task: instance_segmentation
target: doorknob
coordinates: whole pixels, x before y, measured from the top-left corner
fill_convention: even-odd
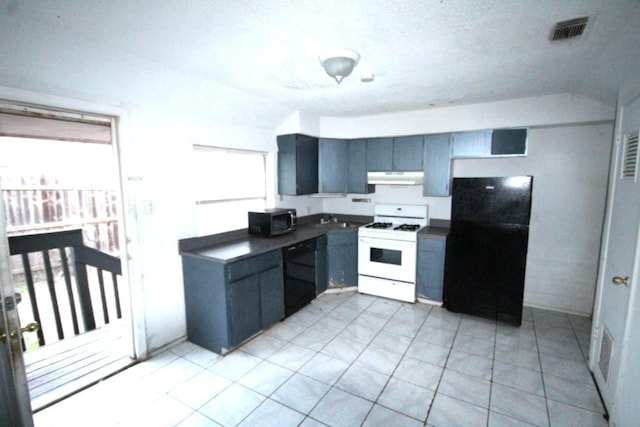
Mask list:
[[[624,277],[619,276],[615,276],[614,278],[613,276],[612,282],[616,285],[622,285],[629,286],[629,278],[628,276]]]
[[[24,327],[20,329],[18,334],[18,330],[14,330],[9,333],[9,337],[13,340],[18,338],[19,334],[29,332],[29,333],[37,331],[39,329],[39,325],[35,322],[31,322]],[[5,343],[7,336],[6,331],[0,331],[0,341]]]

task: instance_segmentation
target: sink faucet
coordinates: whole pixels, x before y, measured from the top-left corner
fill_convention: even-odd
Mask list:
[[[321,224],[338,223],[338,219],[332,214],[331,214],[327,217],[329,218],[321,218],[320,221]]]

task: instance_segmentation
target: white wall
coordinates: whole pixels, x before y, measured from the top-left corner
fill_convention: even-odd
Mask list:
[[[138,266],[143,276],[141,281],[148,349],[152,351],[184,336],[186,332],[181,260],[178,254],[177,240],[196,236],[194,198],[190,192],[191,183],[197,178],[191,173],[189,158],[194,144],[222,147],[237,147],[262,151],[276,151],[276,146],[273,131],[220,123],[167,111],[146,108],[130,110],[130,144],[127,149],[124,175],[140,179],[126,181],[125,191],[138,203],[152,202],[152,211],[137,216],[137,239],[139,243]],[[229,185],[229,183],[212,183],[212,185]]]

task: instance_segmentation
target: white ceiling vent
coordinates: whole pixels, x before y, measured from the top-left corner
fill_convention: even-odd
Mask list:
[[[635,182],[637,174],[638,164],[638,153],[639,131],[635,131],[625,135],[624,155],[623,159],[621,179],[626,180],[630,180]]]
[[[584,32],[589,18],[588,17],[582,17],[556,23],[556,25],[553,31],[551,38],[552,41],[565,40],[570,39],[581,36]]]

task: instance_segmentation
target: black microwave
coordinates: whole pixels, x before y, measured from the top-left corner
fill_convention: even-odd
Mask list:
[[[275,209],[266,209],[260,212],[248,212],[248,229],[250,235],[257,235],[265,237],[275,236],[287,233],[296,230],[297,224],[297,214],[295,209],[273,208]]]

